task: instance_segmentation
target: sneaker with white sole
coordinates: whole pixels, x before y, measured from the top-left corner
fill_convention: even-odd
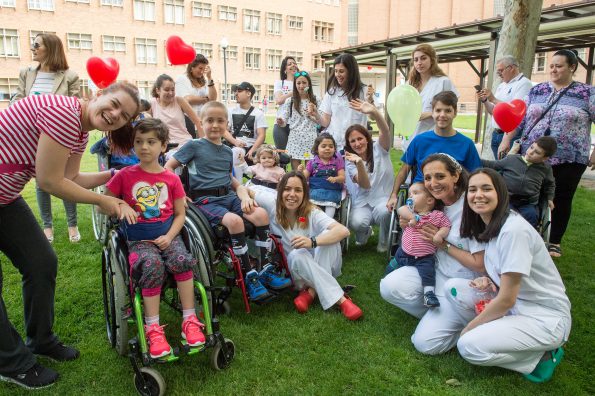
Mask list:
[[[46,388],[54,384],[59,377],[59,374],[55,371],[49,368],[47,368],[37,363],[35,363],[32,367],[22,373],[12,374],[6,374],[0,375],[0,380],[18,385],[26,389],[31,390]]]
[[[205,326],[198,319],[196,315],[191,315],[183,321],[182,326],[182,338],[186,340],[189,346],[194,347],[202,345],[205,343],[205,336],[202,330]]]
[[[151,358],[156,359],[167,355],[171,353],[171,347],[167,341],[165,336],[164,327],[156,323],[149,326],[145,326],[145,330],[148,342],[149,342],[149,351]]]
[[[362,246],[366,245],[370,237],[374,235],[373,229],[372,226],[369,226],[365,237],[364,241],[359,241],[358,242],[357,237],[355,242],[356,246]]]

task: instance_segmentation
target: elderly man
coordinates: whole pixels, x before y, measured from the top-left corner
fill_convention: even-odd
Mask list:
[[[507,55],[498,60],[496,64],[496,72],[502,81],[498,86],[494,95],[489,89],[483,89],[478,92],[478,97],[485,105],[488,113],[493,114],[493,110],[496,104],[503,102],[508,102],[514,99],[524,99],[532,87],[531,81],[524,76],[520,71],[518,62],[513,56]],[[499,127],[492,116],[491,120],[492,132],[491,148],[496,159],[505,154],[509,149],[513,136],[506,135]]]

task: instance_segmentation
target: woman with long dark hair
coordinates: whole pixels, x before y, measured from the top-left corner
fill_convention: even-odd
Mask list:
[[[293,94],[293,88],[294,74],[299,70],[295,58],[291,56],[286,56],[283,60],[280,67],[280,80],[275,81],[274,86],[274,97],[275,103],[280,107],[276,117],[280,117],[281,107]],[[278,149],[285,150],[286,148],[290,129],[289,125],[281,126],[276,122],[273,129],[273,136],[275,145]]]

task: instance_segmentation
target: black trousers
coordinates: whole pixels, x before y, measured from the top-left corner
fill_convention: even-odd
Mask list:
[[[25,328],[27,340],[26,345],[8,318],[5,303],[1,296],[3,281],[0,266],[0,374],[20,373],[30,368],[36,362],[34,352],[41,352],[51,348],[59,342],[52,330],[54,315],[54,300],[57,270],[57,258],[55,253],[26,202],[21,197],[6,206],[0,206],[0,249],[12,262],[22,276],[22,295],[24,307]]]
[[[583,164],[573,163],[565,163],[552,166],[553,173],[556,185],[554,200],[554,209],[552,212],[552,219],[550,237],[550,243],[556,244],[560,244],[567,227],[571,215],[572,203],[573,198],[581,178],[587,166]]]

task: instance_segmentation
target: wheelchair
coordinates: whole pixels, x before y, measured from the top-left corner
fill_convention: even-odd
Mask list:
[[[128,356],[134,372],[133,378],[135,387],[139,394],[151,396],[164,395],[166,386],[164,380],[159,372],[151,367],[155,363],[168,363],[178,360],[182,354],[193,355],[211,349],[210,361],[213,368],[219,370],[227,368],[235,357],[235,347],[233,341],[223,337],[220,331],[218,319],[213,315],[213,304],[212,293],[208,292],[212,282],[206,254],[198,228],[192,219],[186,219],[181,234],[187,248],[197,260],[197,268],[194,272],[194,285],[197,313],[205,325],[204,331],[206,339],[205,345],[190,348],[184,339],[179,347],[172,346],[173,353],[157,360],[150,357],[143,324],[142,298],[140,289],[133,286],[131,280],[127,246],[121,231],[110,222],[106,235],[102,258],[102,277],[104,316],[108,338],[111,346],[122,356]],[[161,301],[180,313],[182,309],[173,277],[168,276],[162,289]]]
[[[405,204],[408,196],[409,184],[402,184],[399,188],[397,195],[397,201],[394,208],[392,212],[389,226],[388,243],[388,248],[387,252],[389,260],[394,256],[397,250],[400,245],[402,236],[402,229],[399,222],[399,217],[397,211],[397,209]]]

